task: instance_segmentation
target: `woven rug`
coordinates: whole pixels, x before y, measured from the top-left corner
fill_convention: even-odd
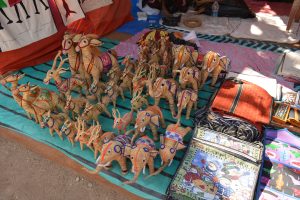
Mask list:
[[[96,166],[92,151],[87,148],[82,152],[77,142],[73,148],[66,138],[63,142],[56,134],[53,138],[50,136],[48,128],[41,129],[38,124],[28,119],[24,111],[14,100],[10,91],[0,85],[0,125],[12,129],[20,134],[24,135],[60,151],[73,160],[90,169],[94,169]],[[136,184],[128,185],[121,184],[125,181],[133,178],[133,174],[129,173],[125,176],[121,175],[121,171],[118,165],[114,162],[112,169],[108,171],[104,170],[99,175],[116,185],[120,186],[133,193],[141,197],[148,199],[161,199],[165,197],[166,191],[176,171],[185,152],[185,150],[178,151],[172,165],[166,169],[160,174],[145,181],[141,174]],[[53,61],[35,66],[25,68],[19,71],[21,73],[25,73],[26,75],[20,82],[21,84],[29,81],[33,85],[37,85],[57,91],[53,81],[48,85],[43,85],[43,80],[47,72],[51,67]],[[199,93],[198,107],[204,106],[210,102],[211,98],[220,85],[219,81],[214,89],[207,85]],[[121,114],[129,112],[130,108],[130,103],[131,97],[129,92],[125,92],[125,101],[118,97],[117,106]],[[169,109],[169,107],[163,99],[160,104],[167,124],[176,123],[176,120],[172,118]],[[99,118],[103,131],[112,131],[113,119],[109,118],[105,115],[101,115]],[[105,51],[112,48],[120,42],[102,38],[104,44],[100,50]],[[192,126],[192,120],[186,120],[183,112],[182,121],[182,126]],[[160,158],[156,156],[155,163],[155,168],[160,167]],[[191,137],[191,133],[184,138],[184,143],[188,144]],[[62,75],[64,79],[71,75],[67,73]],[[123,57],[119,57],[118,60],[121,64]],[[164,133],[164,129],[159,129],[160,134]],[[153,100],[149,100],[150,104],[154,104]],[[155,143],[158,148],[160,143]],[[109,108],[110,112],[112,108],[110,104]],[[130,167],[130,163],[128,160],[128,167]],[[146,175],[148,175],[148,171],[146,171]],[[151,137],[153,135],[147,134]],[[209,80],[206,84],[209,84]]]

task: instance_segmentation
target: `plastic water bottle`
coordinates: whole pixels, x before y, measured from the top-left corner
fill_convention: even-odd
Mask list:
[[[212,16],[214,17],[218,17],[219,5],[218,1],[216,0],[215,0],[213,4],[212,5]]]

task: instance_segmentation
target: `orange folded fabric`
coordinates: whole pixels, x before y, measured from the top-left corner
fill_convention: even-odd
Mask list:
[[[238,80],[226,80],[221,87],[216,96],[211,106],[212,110],[225,114],[235,116],[241,118],[250,122],[256,126],[260,131],[263,124],[269,124],[270,122],[272,106],[273,100],[267,91],[257,85],[249,82]]]

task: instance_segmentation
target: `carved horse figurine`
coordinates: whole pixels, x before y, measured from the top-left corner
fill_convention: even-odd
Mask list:
[[[53,78],[55,82],[55,84],[58,90],[61,94],[62,96],[69,95],[70,95],[71,91],[74,90],[78,91],[81,96],[82,92],[82,88],[86,87],[86,85],[85,81],[81,78],[79,74],[75,74],[75,75],[67,79],[63,80],[60,76],[60,74],[64,73],[69,69],[66,69],[62,67],[66,60],[68,60],[67,58],[62,60],[61,54],[60,50],[56,56],[51,69],[47,72],[45,79],[44,77],[44,82],[45,84],[49,84],[50,80]],[[61,61],[59,65],[56,69],[56,64],[59,57]]]
[[[72,121],[68,119],[67,119],[62,126],[60,130],[61,135],[64,134],[66,135],[69,141],[72,145],[73,147],[74,145],[74,140],[77,133],[77,131],[75,127],[75,123],[77,123]]]
[[[56,114],[51,113],[50,109],[49,111],[42,116],[43,118],[43,122],[45,125],[45,126],[49,128],[50,135],[53,136],[53,131],[55,131],[61,139],[62,141],[63,139],[63,137],[60,131],[60,126],[61,128],[65,120],[69,119],[69,118],[66,114],[62,113]]]
[[[102,134],[101,133],[100,131],[94,131],[91,135],[89,140],[87,144],[87,146],[89,146],[93,145],[94,149],[94,158],[96,159],[98,155],[98,151],[100,154],[103,146],[103,145],[111,140],[115,137],[115,134],[112,132],[106,132]]]
[[[126,132],[127,127],[133,120],[133,115],[134,111],[132,110],[129,112],[123,115],[125,116],[121,117],[121,115],[118,109],[114,109],[113,107],[112,113],[114,118],[114,123],[113,127],[114,129],[118,129],[118,133],[120,133],[122,131]],[[118,113],[118,117],[117,115]]]
[[[93,82],[91,86],[91,88],[96,87],[99,80],[100,80],[102,72],[106,73],[112,68],[119,68],[119,65],[117,60],[116,55],[113,55],[107,52],[103,53],[101,53],[97,47],[102,45],[102,42],[98,40],[98,36],[93,34],[89,34],[85,35],[78,35],[75,39],[74,37],[73,41],[77,41],[78,43],[76,47],[76,51],[82,53],[83,60],[83,64],[86,71],[89,74],[93,77]],[[111,52],[114,53],[116,52]]]
[[[89,121],[91,120],[98,121],[98,116],[104,112],[108,115],[107,116],[111,117],[111,115],[104,104],[100,102],[94,105],[93,105],[88,102],[87,102],[85,106],[84,110],[81,116],[82,116],[83,119],[88,122]]]
[[[131,103],[132,109],[136,111],[140,110],[143,106],[144,105],[146,105],[148,107],[149,104],[147,99],[145,95],[143,96],[141,95],[142,91],[138,91],[140,92],[136,92],[138,93],[134,95],[131,101]]]
[[[81,77],[82,80],[86,80],[87,86],[88,89],[91,84],[91,78],[89,74],[87,73],[86,72],[83,65],[83,60],[81,54],[76,52],[75,48],[76,46],[74,41],[73,40],[74,36],[75,38],[75,34],[70,34],[72,33],[65,32],[62,43],[62,52],[65,56],[67,54],[70,66],[70,68],[72,76],[79,73]]]
[[[66,99],[66,103],[65,108],[66,111],[71,111],[72,115],[72,118],[75,119],[75,116],[80,116],[80,112],[82,108],[84,108],[87,102],[87,100],[83,98],[80,97],[76,98],[72,98],[71,94],[70,96],[69,94]]]
[[[112,102],[114,107],[116,107],[116,104],[117,98],[120,94],[123,100],[125,100],[125,99],[122,88],[119,86],[113,81],[109,81],[107,84],[106,91],[105,89],[106,96],[103,97],[102,102],[106,107],[108,104],[108,103]]]

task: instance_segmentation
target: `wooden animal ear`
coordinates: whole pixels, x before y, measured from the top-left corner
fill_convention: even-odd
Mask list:
[[[31,87],[30,90],[32,91],[38,88],[39,86],[36,85],[36,86]]]
[[[219,63],[223,70],[227,72],[229,71],[230,61],[230,59],[225,56],[222,56],[220,59]]]
[[[180,143],[178,143],[177,148],[177,150],[180,150],[185,148],[186,146]]]
[[[159,115],[153,115],[155,116],[151,116],[151,122],[157,126],[159,126]]]
[[[163,144],[164,144],[165,141],[163,140],[165,139],[163,134],[161,134],[160,137],[160,143]]]
[[[80,39],[82,36],[82,34],[76,34],[72,39],[72,41],[78,43]]]
[[[62,74],[68,71],[70,69],[68,68],[62,68],[59,70],[59,74]]]
[[[18,80],[22,79],[25,75],[24,73],[22,74],[18,74],[17,78]]]
[[[97,39],[91,39],[90,44],[92,46],[100,46],[104,43],[102,42]]]
[[[157,156],[158,152],[157,150],[151,150],[150,152],[150,156],[154,158]]]

